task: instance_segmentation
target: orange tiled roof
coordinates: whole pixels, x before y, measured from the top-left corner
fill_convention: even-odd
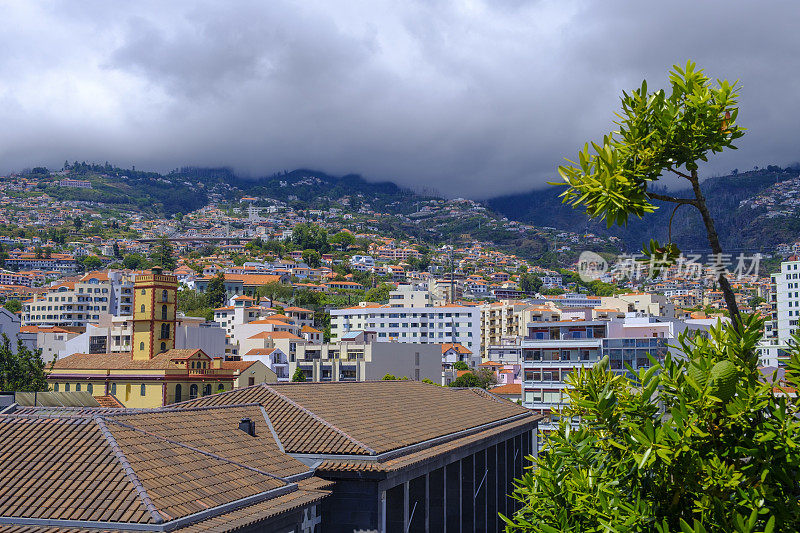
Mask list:
[[[301,340],[305,340],[300,337],[290,332],[282,331],[264,331],[247,338],[250,339],[282,339]]]

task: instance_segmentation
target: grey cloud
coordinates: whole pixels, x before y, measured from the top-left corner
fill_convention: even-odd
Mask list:
[[[479,198],[541,186],[555,175],[555,167],[586,141],[610,131],[620,92],[648,79],[652,86],[664,85],[670,64],[692,58],[714,76],[742,79],[741,122],[750,129],[737,151],[715,159],[704,171],[709,174],[770,163],[785,164],[800,159],[793,136],[800,96],[800,37],[794,28],[800,8],[795,2],[754,3],[743,1],[609,2],[568,1],[446,2],[293,2],[278,0],[213,2],[61,3],[28,2],[10,6],[0,44],[0,173],[38,164],[59,165],[65,158],[107,161],[164,171],[185,164],[230,166],[252,177],[294,167],[314,167],[332,173],[358,172],[371,179],[391,179],[408,186],[435,187],[444,194]]]

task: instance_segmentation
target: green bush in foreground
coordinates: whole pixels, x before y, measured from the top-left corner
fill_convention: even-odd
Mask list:
[[[634,380],[608,370],[608,361],[573,374],[568,392],[570,403],[557,431],[550,434],[535,464],[518,482],[514,496],[522,508],[506,520],[508,532],[721,532],[800,531],[800,424],[797,398],[769,385],[759,372],[756,348],[763,322],[754,316],[743,316],[741,332],[729,325],[712,328],[708,337],[679,337],[680,346],[690,360],[667,357],[647,370],[640,370]],[[786,387],[800,387],[800,350],[795,349],[786,373]],[[566,417],[581,417],[579,428],[570,427]]]

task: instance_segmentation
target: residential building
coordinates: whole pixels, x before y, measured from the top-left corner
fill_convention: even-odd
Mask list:
[[[559,320],[562,312],[549,301],[541,305],[534,305],[530,303],[510,300],[502,300],[502,301],[485,304],[480,307],[481,313],[481,350],[483,358],[488,358],[489,347],[503,343],[505,339],[513,339],[526,335],[526,326],[529,322],[538,321],[548,321]]]
[[[459,343],[471,350],[477,349],[480,345],[480,309],[456,304],[437,306],[396,307],[391,303],[387,305],[379,305],[363,302],[356,306],[331,311],[331,339],[335,341],[348,332],[354,330],[364,330],[376,332],[379,342],[391,341],[405,343],[439,344],[446,343]]]
[[[252,297],[256,295],[256,291],[260,286],[276,282],[285,282],[289,280],[289,275],[267,274],[235,274],[225,273],[224,287],[228,298],[234,297],[238,295],[246,295]],[[196,279],[194,283],[197,291],[201,293],[205,293],[209,283],[214,276],[207,275],[203,277]]]
[[[653,293],[637,292],[633,293],[619,294],[612,297],[601,297],[600,307],[608,309],[611,308],[624,312],[633,312],[653,316],[674,317],[674,305],[665,295]]]
[[[565,393],[567,377],[580,368],[590,368],[608,354],[610,369],[623,373],[630,367],[634,370],[651,366],[649,355],[661,360],[669,350],[675,354],[681,354],[673,347],[674,339],[685,330],[706,330],[716,322],[710,319],[686,320],[638,315],[631,313],[627,317],[598,320],[566,320],[548,323],[528,323],[528,334],[518,347],[510,347],[522,356],[523,381],[522,388],[524,406],[547,417],[541,427],[546,431],[559,421],[557,413],[569,402]],[[503,346],[491,349],[501,351]]]
[[[270,384],[274,384],[278,382],[277,374],[260,360],[223,360],[221,363],[221,368],[232,373],[234,380],[234,389],[238,389],[264,383]]]
[[[374,335],[361,332],[350,332],[339,342],[323,344],[314,344],[298,343],[294,354],[290,354],[288,372],[292,377],[298,367],[306,376],[307,381],[361,381],[380,380],[387,374],[392,374],[399,378],[406,377],[412,380],[430,379],[436,383],[440,382],[442,373],[442,362],[441,347],[432,344],[376,342]]]
[[[790,357],[789,344],[797,330],[800,319],[800,259],[796,256],[790,256],[787,261],[782,262],[779,272],[771,274],[771,287],[769,299],[771,315],[765,325],[765,337],[762,343],[761,356],[762,363],[766,366],[784,366]]]
[[[86,274],[76,281],[65,281],[52,285],[40,294],[35,294],[23,303],[22,325],[52,326],[84,326],[88,323],[98,321],[112,315],[132,315],[132,299],[133,281],[121,272],[111,271],[100,271]]]

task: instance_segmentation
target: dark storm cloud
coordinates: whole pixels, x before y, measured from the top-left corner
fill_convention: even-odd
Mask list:
[[[390,179],[412,187],[434,187],[445,195],[480,197],[528,189],[554,178],[555,167],[585,141],[609,131],[620,92],[648,79],[652,87],[664,85],[668,66],[693,58],[713,76],[739,78],[743,86],[741,121],[749,130],[738,151],[718,157],[705,171],[709,174],[770,163],[785,164],[800,159],[794,132],[800,101],[800,36],[795,28],[800,9],[796,2],[694,1],[652,2],[612,1],[395,2],[372,0],[349,2],[262,2],[24,2],[0,4],[0,173],[38,164],[58,166],[66,159],[82,159],[164,170],[181,165],[228,165],[253,177],[300,166],[336,173],[358,172],[372,179]]]

